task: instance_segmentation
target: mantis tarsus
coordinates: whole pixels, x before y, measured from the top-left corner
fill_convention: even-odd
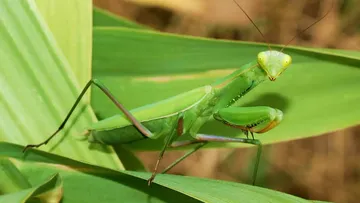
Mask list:
[[[110,145],[119,144],[123,144],[144,139],[156,139],[162,136],[166,136],[165,142],[161,151],[152,175],[148,181],[149,186],[156,176],[159,163],[168,147],[179,147],[194,144],[198,144],[195,148],[191,150],[164,170],[163,173],[167,171],[184,159],[199,149],[205,146],[209,142],[236,142],[258,145],[257,158],[253,175],[253,184],[255,183],[262,147],[260,140],[254,139],[253,133],[263,133],[269,131],[280,123],[283,117],[282,111],[274,108],[264,106],[250,107],[238,107],[233,105],[236,101],[268,78],[270,81],[275,81],[291,63],[292,59],[290,56],[282,52],[286,45],[279,51],[271,50],[260,52],[255,60],[243,66],[229,75],[216,81],[209,85],[203,86],[170,98],[129,111],[122,105],[100,81],[93,79],[88,82],[77,99],[66,117],[59,127],[48,139],[41,143],[36,145],[27,145],[24,150],[46,144],[63,128],[71,115],[83,96],[92,84],[101,89],[123,113],[100,121],[88,127],[89,141]],[[210,135],[198,133],[200,128],[212,117],[230,127],[237,128],[244,132],[246,138],[225,137],[218,135]],[[265,37],[238,3],[234,1],[265,39]],[[318,22],[330,12],[331,8],[325,15],[302,31],[303,32]],[[288,45],[296,36],[287,43]],[[248,137],[249,132],[252,137]]]

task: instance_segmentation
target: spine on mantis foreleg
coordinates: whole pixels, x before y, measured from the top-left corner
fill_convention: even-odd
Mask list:
[[[259,65],[257,61],[253,61],[244,65],[239,69],[235,71],[231,74],[225,77],[218,80],[211,85],[215,91],[217,99],[216,101],[215,110],[228,107],[232,105],[239,99],[244,96],[250,91],[265,80],[267,76],[266,72],[263,69],[259,68]]]

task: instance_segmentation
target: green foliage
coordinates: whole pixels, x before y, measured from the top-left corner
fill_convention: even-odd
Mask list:
[[[49,180],[44,181],[36,186],[32,186],[27,180],[26,178],[10,160],[6,159],[0,159],[0,179],[2,180],[0,183],[0,194],[3,194],[0,197],[0,203],[4,203],[29,202],[39,202],[40,200],[43,202],[58,202],[62,199],[63,190],[62,186],[63,182],[58,174],[52,175]]]
[[[126,107],[130,109],[167,98],[175,95],[212,82],[218,78],[230,73],[233,69],[256,59],[257,53],[268,49],[265,44],[208,39],[168,34],[145,30],[137,30],[121,27],[94,27],[93,75],[102,81]],[[284,113],[284,119],[279,126],[268,132],[257,136],[265,144],[309,137],[359,124],[360,108],[352,108],[358,105],[360,84],[360,52],[350,51],[322,49],[314,49],[298,47],[287,47],[284,51],[293,57],[293,63],[275,82],[267,81],[256,88],[239,101],[238,105],[249,106],[264,105],[281,109]],[[97,115],[103,118],[119,113],[115,106],[98,90],[93,88],[92,105]],[[205,133],[230,136],[243,135],[238,130],[230,128],[216,121],[211,121],[201,131]],[[148,140],[131,144],[130,148],[137,149],[158,150],[164,141]],[[245,146],[240,144],[215,144],[211,146]],[[279,45],[271,45],[275,49],[281,49]]]
[[[23,147],[12,143],[24,145],[42,141],[56,129],[63,119],[86,81],[90,78],[91,48],[91,1],[47,1],[43,0],[13,1],[0,1],[0,83],[2,87],[0,93],[2,121],[0,127],[0,202],[59,202],[110,202],[175,202],[311,202],[306,200],[271,190],[237,183],[171,175],[159,175],[151,187],[147,186],[146,179],[150,177],[149,173],[129,171],[115,171],[123,168],[118,157],[132,170],[145,170],[140,162],[128,159],[134,155],[124,149],[89,145],[81,136],[84,129],[92,122],[96,122],[92,109],[83,102],[83,108],[78,109],[66,128],[66,132],[40,149],[48,152],[32,150],[22,154]],[[98,9],[94,9],[94,25],[103,27],[94,27],[93,40],[93,76],[103,81],[129,109],[171,96],[211,82],[250,60],[255,60],[257,52],[268,49],[263,44],[213,40],[160,33],[148,30],[144,27],[116,17]],[[265,144],[306,137],[358,124],[360,109],[354,107],[359,99],[360,52],[290,47],[285,51],[293,56],[294,64],[274,83],[268,82],[257,89],[238,104],[247,106],[268,105],[285,111],[285,121],[277,128],[259,137]],[[120,112],[95,88],[91,105],[102,118]],[[240,133],[211,121],[203,130],[213,134],[232,135]],[[162,140],[129,145],[130,149],[157,149]],[[56,12],[48,12],[49,8],[55,8]]]
[[[18,145],[0,142],[0,157],[9,157],[16,163],[17,169],[20,173],[28,179],[30,184],[35,185],[42,183],[55,173],[62,177],[64,194],[62,197],[62,203],[75,202],[84,202],[88,203],[103,202],[150,202],[154,203],[161,202],[206,202],[210,203],[235,202],[290,202],[305,203],[310,201],[286,194],[258,187],[242,184],[199,178],[170,175],[159,175],[151,186],[148,188],[146,179],[149,177],[149,173],[126,171],[121,172],[97,166],[86,164],[67,158],[35,150],[28,151],[25,156],[21,153],[22,147]],[[18,192],[0,196],[0,203],[5,198],[10,195],[14,197],[20,196]],[[56,179],[59,184],[53,184],[54,189],[60,187],[60,179]],[[13,170],[13,166],[6,168],[0,168],[3,170]],[[0,172],[1,181],[3,177]]]

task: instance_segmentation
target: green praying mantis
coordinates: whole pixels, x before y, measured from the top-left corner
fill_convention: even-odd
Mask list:
[[[265,106],[247,107],[234,106],[234,103],[267,79],[274,82],[290,65],[293,59],[282,51],[297,36],[294,36],[280,51],[270,50],[260,52],[257,56],[256,60],[244,65],[226,77],[218,79],[212,84],[197,88],[170,98],[134,109],[130,111],[124,107],[104,85],[98,79],[92,79],[87,83],[58,129],[42,143],[34,145],[28,145],[23,149],[36,148],[48,143],[58,132],[62,130],[80,101],[91,85],[97,86],[118,108],[122,113],[94,123],[87,129],[89,141],[108,145],[123,144],[145,139],[157,139],[165,136],[165,142],[161,150],[152,175],[148,180],[148,185],[152,183],[157,173],[159,164],[167,148],[173,148],[196,144],[196,146],[165,169],[162,173],[166,172],[183,160],[210,142],[233,142],[250,144],[258,146],[256,161],[252,179],[255,184],[262,148],[261,142],[254,138],[253,133],[265,133],[278,125],[283,120],[283,114],[281,110]],[[230,137],[198,133],[201,127],[212,118],[230,127],[239,129],[245,134],[247,138]],[[234,0],[237,5],[265,39],[264,35],[238,3]],[[329,13],[331,8],[326,14],[303,30],[302,33],[321,20]]]

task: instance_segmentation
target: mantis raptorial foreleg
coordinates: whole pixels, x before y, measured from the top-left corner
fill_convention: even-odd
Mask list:
[[[220,109],[217,113],[213,114],[215,119],[222,122],[228,126],[240,129],[246,132],[257,133],[263,133],[269,131],[280,123],[283,117],[283,114],[280,110],[265,106],[259,106],[255,107],[231,107]]]
[[[253,184],[255,183],[261,152],[262,151],[261,142],[253,138],[253,132],[260,133],[265,132],[271,129],[281,122],[283,113],[280,110],[269,107],[263,106],[257,107],[231,107],[220,109],[217,113],[213,114],[215,119],[222,122],[231,127],[237,128],[242,130],[247,138],[250,131],[253,139],[235,138],[226,137],[213,135],[199,134],[195,135],[195,140],[186,140],[178,141],[171,143],[170,147],[180,147],[189,145],[197,143],[202,143],[178,159],[164,170],[163,173],[168,171],[178,163],[198,150],[203,147],[206,143],[211,142],[237,142],[251,144],[258,146],[257,157],[255,168],[253,176]]]

